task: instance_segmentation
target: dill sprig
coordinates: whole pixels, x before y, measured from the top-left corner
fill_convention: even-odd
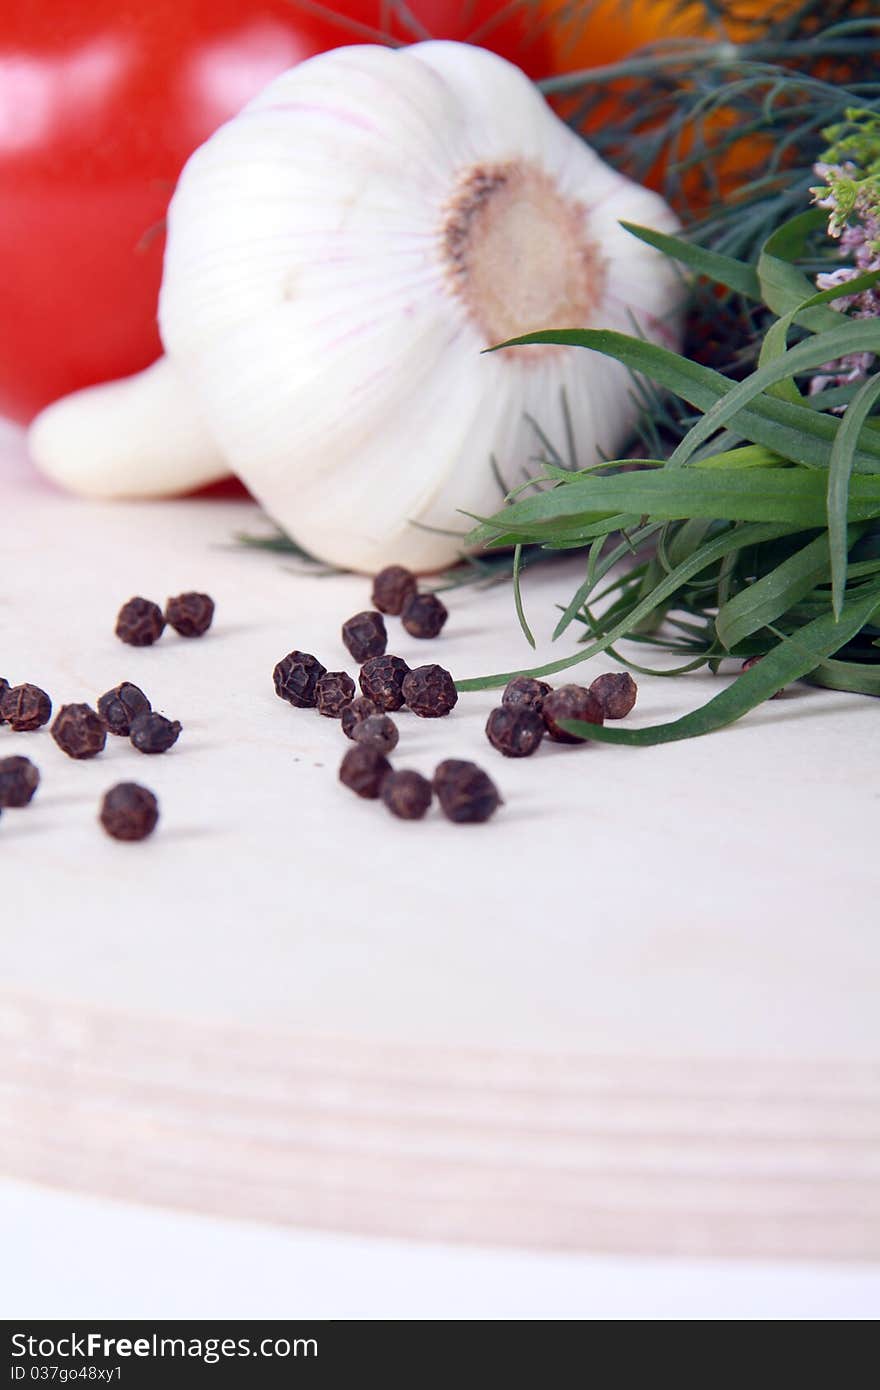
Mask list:
[[[822,4],[771,3],[762,11],[730,0],[683,6],[689,12],[702,9],[708,37],[677,37],[646,46],[621,63],[552,77],[540,85],[566,118],[613,165],[641,182],[652,178],[679,213],[693,240],[750,260],[773,228],[807,201],[822,130],[845,120],[848,107],[865,107],[880,99],[876,62],[880,22],[873,0],[823,0]]]

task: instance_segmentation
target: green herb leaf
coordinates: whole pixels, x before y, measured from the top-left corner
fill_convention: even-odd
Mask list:
[[[773,311],[781,317],[800,310],[816,293],[815,286],[793,262],[804,254],[809,234],[824,224],[827,215],[821,209],[813,208],[788,220],[768,237],[759,255],[757,273],[760,284],[760,296]],[[806,326],[818,331],[835,327],[835,312],[822,307],[813,312],[805,313],[802,320]]]
[[[650,377],[658,384],[705,412],[730,397],[736,387],[719,373],[654,344],[610,330],[555,329],[526,334],[486,350],[490,351],[541,343],[585,348],[617,359],[634,372]],[[760,395],[760,386],[756,398],[743,409],[737,410],[731,423],[739,434],[756,444],[760,444],[803,467],[828,468],[831,447],[841,421],[809,407]],[[880,472],[880,437],[867,435],[860,441],[854,472]],[[830,310],[839,331],[842,316]]]
[[[722,426],[730,422],[770,386],[784,378],[814,369],[833,359],[863,351],[880,352],[880,320],[846,320],[841,324],[839,314],[832,311],[837,327],[811,337],[791,348],[774,361],[760,368],[734,387],[703,415],[679,444],[669,461],[671,467],[681,466],[692,456],[696,449]],[[822,417],[812,415],[814,423]]]
[[[525,671],[521,669],[490,676],[456,681],[457,690],[464,692],[495,688],[505,685],[513,676],[523,674],[540,678],[574,666],[606,649],[653,612],[661,604],[671,597],[689,580],[731,551],[752,544],[759,544],[791,533],[799,527],[755,524],[732,529],[704,544],[656,585],[647,597],[640,602],[618,623],[611,626],[602,638],[571,656]]]
[[[570,481],[540,495],[510,505],[484,524],[469,540],[480,538],[493,528],[517,539],[540,539],[547,526],[569,538],[580,528],[620,513],[672,520],[699,518],[733,521],[779,522],[802,528],[824,527],[827,515],[827,477],[823,474],[786,466],[738,470],[659,469],[621,473],[610,476],[575,476]],[[852,478],[848,502],[849,520],[854,521],[880,516],[880,476]]]
[[[520,580],[522,561],[522,544],[517,544],[514,551],[514,556],[512,576],[516,613],[523,633],[530,646],[534,649],[536,644],[534,637],[525,616],[522,599]]]
[[[857,662],[849,662],[830,659],[821,664],[803,678],[810,684],[829,689],[880,697],[880,665]]]
[[[672,742],[713,732],[734,722],[792,682],[814,672],[880,611],[880,588],[876,587],[859,600],[849,602],[839,621],[830,613],[813,620],[793,635],[783,639],[757,663],[699,709],[669,723],[638,729],[611,728],[567,720],[563,726],[570,732],[598,741],[644,747]]]
[[[846,410],[832,450],[827,489],[828,537],[831,567],[833,612],[839,616],[843,605],[847,574],[848,552],[847,519],[853,461],[860,433],[867,418],[876,401],[880,398],[880,375],[865,383]]]
[[[761,287],[758,276],[753,268],[736,259],[705,248],[683,239],[621,220],[620,225],[630,234],[710,279],[753,300],[761,301]]]
[[[774,621],[813,590],[816,585],[828,577],[828,536],[823,532],[764,576],[735,595],[719,609],[715,624],[717,638],[727,650],[733,649],[750,636]]]

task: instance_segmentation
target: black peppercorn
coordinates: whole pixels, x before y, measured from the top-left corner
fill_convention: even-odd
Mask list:
[[[377,705],[371,699],[361,696],[354,699],[344,707],[341,713],[341,721],[343,733],[349,738],[353,739],[357,726],[367,718],[379,712]]]
[[[407,569],[398,565],[392,565],[385,568],[376,575],[373,582],[372,599],[375,608],[385,614],[396,616],[400,615],[408,599],[416,592],[417,584],[415,576]]]
[[[437,795],[444,814],[455,823],[477,823],[486,821],[503,802],[494,784],[485,772],[472,762],[451,759],[443,761],[436,769],[433,780],[433,788]]]
[[[178,721],[172,721],[157,712],[148,712],[137,716],[131,723],[130,741],[137,750],[146,754],[160,754],[166,752],[176,743],[182,728]]]
[[[326,717],[339,718],[344,708],[352,702],[356,688],[354,681],[346,672],[326,672],[319,679],[316,686],[316,701],[318,712]]]
[[[552,687],[545,682],[524,676],[516,676],[506,686],[502,696],[502,705],[531,707],[540,713],[546,696],[551,693]]]
[[[353,730],[352,737],[355,742],[386,755],[396,747],[399,737],[398,730],[392,719],[388,715],[376,713],[359,722]]]
[[[201,637],[211,627],[215,609],[214,601],[206,594],[195,592],[187,592],[167,600],[164,617],[166,622],[180,635],[186,638]]]
[[[299,708],[313,708],[317,703],[317,683],[327,670],[313,655],[295,650],[285,656],[274,668],[273,678],[276,694],[282,699]]]
[[[0,725],[3,725],[6,721],[2,714],[2,701],[5,694],[9,689],[9,682],[4,678],[0,677]]]
[[[77,760],[84,760],[94,757],[104,749],[106,741],[106,728],[98,713],[86,703],[74,703],[62,706],[52,724],[51,733],[56,744],[70,757]]]
[[[0,807],[15,808],[26,806],[32,800],[40,781],[39,769],[27,758],[22,756],[13,756],[0,760]]]
[[[112,838],[123,841],[139,841],[150,835],[155,828],[159,817],[158,802],[153,792],[137,783],[119,783],[109,790],[103,798],[99,819],[104,829]]]
[[[165,620],[161,610],[155,603],[138,596],[126,602],[118,613],[115,630],[116,634],[124,643],[137,647],[152,645],[160,638],[165,626]]]
[[[447,715],[457,702],[458,696],[453,679],[448,671],[438,665],[430,664],[415,668],[408,673],[403,683],[403,697],[410,709],[420,717],[441,717]]]
[[[108,731],[115,735],[129,737],[132,720],[140,714],[150,712],[151,704],[144,692],[131,682],[124,682],[102,695],[97,701],[97,711]]]
[[[356,744],[344,755],[339,772],[339,780],[361,797],[369,799],[378,799],[384,781],[391,771],[391,765],[382,754],[371,748]]]
[[[763,659],[763,654],[756,654],[742,662],[741,670],[744,672],[751,669]],[[775,699],[779,698],[784,695],[784,687],[776,691],[770,698]]]
[[[544,735],[545,727],[541,714],[535,709],[526,705],[502,705],[491,712],[486,725],[487,738],[494,748],[507,757],[518,758],[529,756],[537,749]]]
[[[354,615],[342,625],[342,640],[354,660],[360,665],[371,658],[380,657],[385,653],[387,644],[387,632],[381,613],[372,611],[364,611]]]
[[[438,636],[448,618],[448,611],[443,603],[432,593],[420,594],[416,593],[407,600],[402,612],[402,624],[406,631],[415,638],[430,639]]]
[[[571,733],[561,727],[561,720],[574,720],[601,725],[604,721],[602,707],[588,689],[574,685],[566,685],[555,690],[545,698],[542,713],[548,736],[555,741],[568,744],[584,743],[589,740]]]
[[[638,690],[636,683],[628,672],[602,674],[592,682],[589,688],[590,693],[598,700],[606,719],[622,719],[631,711],[636,702]]]
[[[0,713],[4,722],[8,723],[15,732],[34,731],[44,726],[52,716],[52,701],[44,690],[30,683],[25,683],[7,688],[0,699]]]
[[[401,708],[404,703],[402,687],[410,669],[405,661],[397,656],[387,655],[368,659],[361,668],[359,682],[363,694],[374,703],[380,712],[394,711]]]
[[[392,814],[401,819],[408,820],[422,819],[432,802],[432,788],[430,782],[416,771],[403,770],[398,772],[391,772],[384,780],[381,793],[383,802]]]

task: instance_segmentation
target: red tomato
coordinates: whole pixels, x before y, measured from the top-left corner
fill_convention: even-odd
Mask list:
[[[338,45],[378,38],[394,0],[328,0],[328,9],[309,0],[3,0],[0,16],[0,412],[25,421],[51,400],[79,387],[138,371],[161,352],[155,319],[163,249],[162,219],[179,171],[191,151],[275,75],[308,56]],[[390,31],[403,41],[429,36],[475,40],[506,55],[537,77],[550,67],[545,38],[533,12],[501,0],[408,0],[409,20],[395,19]]]

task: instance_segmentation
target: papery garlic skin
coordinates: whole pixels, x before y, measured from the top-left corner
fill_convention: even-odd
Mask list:
[[[680,281],[674,264],[618,226],[621,219],[672,231],[678,224],[661,197],[620,176],[555,117],[527,77],[504,59],[468,45],[434,41],[395,51],[370,45],[338,49],[309,60],[277,79],[189,158],[170,206],[159,324],[167,354],[228,468],[241,477],[276,521],[317,558],[369,573],[392,561],[426,572],[456,560],[469,514],[494,513],[501,499],[490,460],[515,484],[543,450],[529,416],[559,448],[565,444],[565,399],[582,467],[621,449],[636,412],[627,369],[598,354],[556,347],[527,347],[481,356],[483,349],[518,333],[544,328],[610,327],[676,347]],[[118,463],[131,492],[144,492],[151,472],[169,481],[154,439],[155,465],[143,448]],[[184,451],[174,449],[178,480],[187,474]]]

